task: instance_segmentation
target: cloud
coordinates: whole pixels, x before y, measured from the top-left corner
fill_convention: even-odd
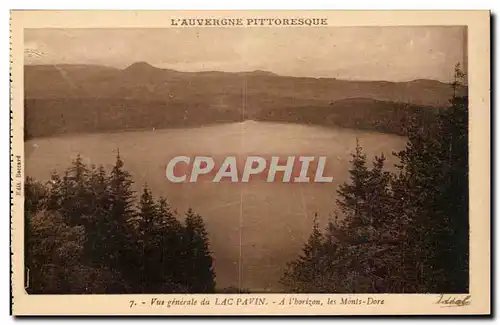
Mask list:
[[[42,63],[46,62],[46,60],[48,53],[48,49],[47,47],[42,45],[35,41],[28,41],[30,42],[25,42],[24,47],[24,59],[27,64],[31,64]]]

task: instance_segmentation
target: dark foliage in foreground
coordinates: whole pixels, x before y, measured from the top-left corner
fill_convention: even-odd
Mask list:
[[[207,234],[202,217],[190,210],[186,214],[182,224],[164,198],[155,199],[146,184],[138,201],[131,189],[132,181],[130,174],[123,168],[123,162],[118,154],[115,166],[109,173],[103,167],[85,166],[79,156],[63,175],[53,174],[51,180],[44,184],[28,178],[25,186],[26,266],[30,271],[28,292],[33,294],[98,293],[208,293],[215,291],[215,277]]]
[[[289,292],[388,293],[466,293],[469,289],[468,157],[468,98],[456,95],[451,101],[450,106],[439,112],[436,123],[424,128],[415,123],[408,128],[408,141],[405,149],[395,154],[400,160],[396,174],[384,171],[384,156],[374,157],[373,166],[367,166],[367,160],[359,143],[352,156],[349,182],[339,186],[337,204],[342,220],[332,219],[323,233],[315,219],[312,232],[300,256],[289,264],[281,282]],[[458,81],[463,76],[457,66],[456,75]]]

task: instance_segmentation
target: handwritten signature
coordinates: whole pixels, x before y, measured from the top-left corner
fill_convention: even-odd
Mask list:
[[[466,306],[471,304],[471,295],[468,295],[464,297],[450,296],[446,296],[443,294],[441,294],[438,301],[435,303],[441,305],[441,307],[461,307]]]

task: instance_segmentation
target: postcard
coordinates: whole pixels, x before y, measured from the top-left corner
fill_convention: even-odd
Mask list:
[[[11,188],[12,314],[20,315],[490,315],[490,12],[484,11],[15,11],[11,11]]]

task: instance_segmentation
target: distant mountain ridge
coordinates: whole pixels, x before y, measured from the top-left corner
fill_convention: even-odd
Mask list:
[[[311,94],[313,98],[318,99],[328,96],[330,101],[346,98],[359,97],[367,97],[380,100],[397,101],[413,104],[436,106],[446,105],[452,91],[450,85],[436,80],[420,79],[404,82],[376,81],[356,81],[331,78],[292,77],[278,75],[271,72],[260,70],[241,72],[206,71],[194,72],[185,72],[169,69],[157,68],[146,62],[136,62],[123,69],[94,65],[72,65],[68,64],[54,65],[25,65],[25,98],[37,98],[74,96],[85,97],[114,97],[121,94],[117,89],[124,84],[130,86],[149,86],[155,86],[156,92],[148,91],[148,96],[162,97],[159,91],[178,90],[173,84],[170,88],[167,82],[176,82],[181,87],[185,83],[192,84],[198,81],[206,87],[207,92],[213,90],[203,82],[209,81],[224,87],[243,78],[254,79],[249,81],[261,81],[261,87],[256,83],[251,82],[245,86],[252,88],[248,92],[265,90],[267,92],[274,92],[267,87],[269,82],[274,83],[277,91],[284,87],[289,86],[297,96],[303,97],[304,93]],[[229,94],[232,89],[226,87],[225,89]]]
[[[165,72],[191,74],[201,74],[212,73],[216,74],[263,75],[290,78],[296,78],[325,79],[341,80],[351,82],[369,82],[392,83],[425,83],[448,84],[438,80],[421,78],[405,81],[370,80],[345,79],[332,77],[310,77],[282,75],[266,70],[261,70],[241,71],[233,72],[214,70],[186,71],[157,67],[145,61],[137,61],[122,69],[105,65],[91,64],[72,64],[68,63],[54,64],[29,64],[25,65],[25,70],[61,68],[66,70],[81,69],[89,68],[87,69],[98,69],[120,71],[130,71],[147,70],[151,71],[156,70],[160,70]]]
[[[352,115],[359,119],[378,119],[389,120],[387,113],[397,108],[399,116],[404,107],[446,107],[453,93],[452,86],[438,81],[421,79],[407,82],[369,81],[354,81],[331,78],[314,78],[281,76],[267,71],[258,70],[246,72],[222,72],[218,71],[188,72],[157,68],[146,62],[137,62],[123,69],[94,65],[26,65],[24,72],[27,136],[44,136],[75,132],[92,132],[121,129],[149,127],[175,127],[239,121],[247,119],[336,125],[360,128],[359,123],[352,122]],[[396,132],[394,127],[383,128],[378,123],[377,130]],[[362,122],[368,126],[374,123]],[[364,117],[358,116],[363,111]]]

